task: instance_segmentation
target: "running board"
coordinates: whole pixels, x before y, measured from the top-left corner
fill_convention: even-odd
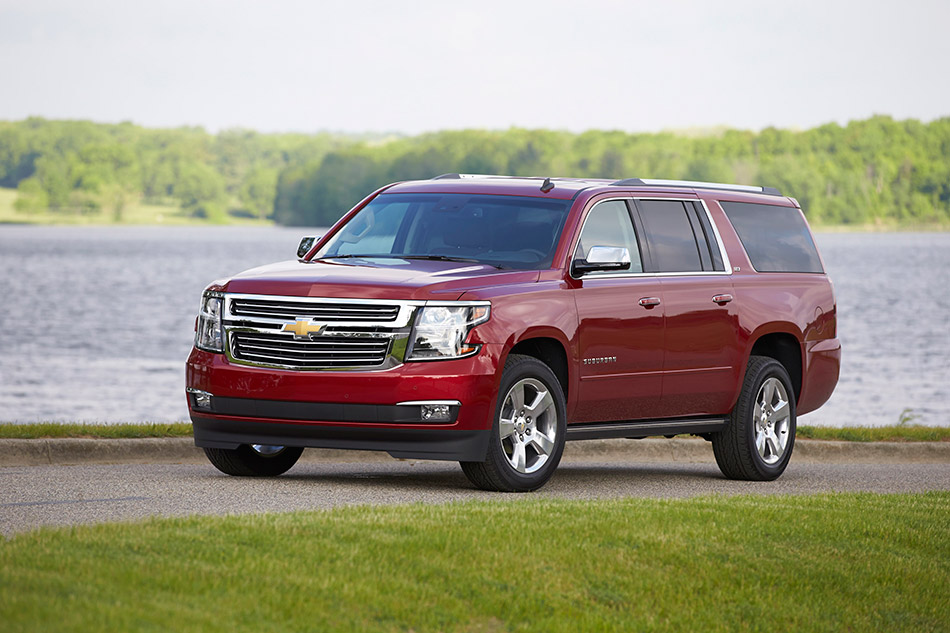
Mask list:
[[[604,439],[611,438],[626,438],[635,439],[656,436],[709,433],[721,431],[726,425],[726,418],[701,418],[697,419],[664,420],[627,422],[580,424],[567,425],[566,440]]]

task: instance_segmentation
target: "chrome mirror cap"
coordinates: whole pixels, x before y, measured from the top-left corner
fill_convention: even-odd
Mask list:
[[[628,249],[624,247],[602,246],[593,246],[588,253],[586,260],[588,264],[594,265],[607,264],[616,264],[629,266],[631,260]]]
[[[616,271],[629,270],[631,263],[628,249],[624,247],[606,246],[592,246],[588,252],[586,259],[575,260],[572,265],[572,272],[577,278],[587,273],[601,271]]]

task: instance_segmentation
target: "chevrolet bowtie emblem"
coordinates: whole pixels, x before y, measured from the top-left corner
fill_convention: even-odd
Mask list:
[[[287,323],[283,326],[282,331],[287,332],[293,332],[295,339],[301,339],[308,338],[314,334],[319,334],[327,325],[315,323],[309,319],[305,318],[297,318],[295,322],[291,323]]]

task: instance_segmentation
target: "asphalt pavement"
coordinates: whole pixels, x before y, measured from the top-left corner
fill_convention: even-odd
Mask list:
[[[505,501],[544,498],[585,499],[626,497],[669,498],[716,494],[803,494],[824,492],[863,491],[886,493],[950,490],[950,463],[796,463],[794,459],[785,474],[776,482],[738,482],[724,479],[714,463],[658,462],[636,463],[604,456],[564,461],[548,484],[538,492],[526,494],[489,493],[473,489],[455,462],[400,461],[386,457],[348,462],[324,462],[302,461],[284,476],[273,479],[228,478],[206,463],[30,466],[0,468],[0,534],[9,535],[42,527],[134,520],[157,516],[215,515],[326,509],[347,505],[374,504],[440,503],[472,500]]]

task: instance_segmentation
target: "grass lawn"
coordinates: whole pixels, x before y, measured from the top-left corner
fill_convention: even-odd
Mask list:
[[[556,501],[528,495],[483,502],[430,506],[353,507],[321,512],[152,520],[140,523],[38,530],[0,543],[0,617],[4,631],[408,631],[947,631],[950,626],[950,539],[950,492],[909,495],[858,494],[653,500]]]
[[[0,439],[77,438],[107,438],[112,439],[125,438],[183,437],[192,435],[192,426],[190,422],[171,423],[105,424],[47,422],[43,423],[18,424],[0,423]]]
[[[950,441],[950,427],[936,427],[917,425],[899,425],[879,427],[843,427],[839,428],[801,425],[797,427],[796,437],[808,439],[866,442],[885,441],[911,442],[920,441]]]
[[[71,437],[116,438],[165,437],[191,436],[192,430],[191,423],[152,423],[111,425],[82,423],[51,423],[21,424],[0,423],[0,438],[48,438]],[[806,426],[798,426],[796,437],[810,439],[856,441],[866,442],[875,441],[950,441],[950,427],[934,427],[914,425],[898,425],[886,427],[845,427],[841,428]]]

